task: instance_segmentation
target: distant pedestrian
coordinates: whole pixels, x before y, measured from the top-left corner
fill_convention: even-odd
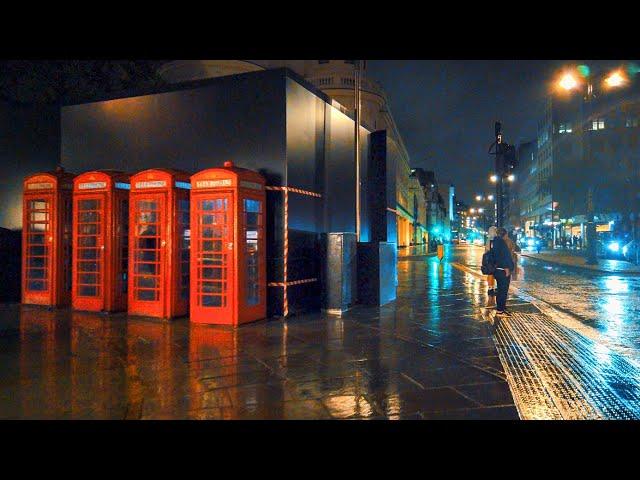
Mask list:
[[[508,235],[506,230],[501,227],[497,229],[497,234],[492,243],[492,249],[494,254],[496,269],[494,275],[497,284],[496,305],[496,314],[501,316],[510,314],[506,309],[506,304],[511,277],[514,267],[513,259],[506,241]]]
[[[489,251],[492,247],[492,243],[497,234],[497,230],[495,226],[491,226],[488,230],[488,235],[487,242],[485,246],[485,252]],[[487,277],[488,290],[487,294],[490,296],[496,296],[495,283],[495,279],[493,274],[489,274]]]

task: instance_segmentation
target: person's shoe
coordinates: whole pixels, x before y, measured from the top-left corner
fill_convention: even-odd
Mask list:
[[[496,315],[499,316],[508,316],[509,314],[505,311],[498,311],[500,310],[496,311]]]

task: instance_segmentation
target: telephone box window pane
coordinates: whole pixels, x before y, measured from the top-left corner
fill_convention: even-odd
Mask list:
[[[79,222],[82,223],[95,223],[99,221],[99,213],[97,212],[80,212],[79,217]]]
[[[99,208],[99,200],[95,199],[93,200],[80,200],[78,203],[79,210],[98,210]]]
[[[138,300],[147,301],[154,301],[158,300],[158,295],[156,290],[137,290],[137,296],[136,296]]]
[[[79,295],[82,296],[90,297],[94,297],[98,296],[99,288],[96,286],[80,285],[79,288]]]
[[[44,269],[29,269],[28,272],[28,278],[37,279],[45,279],[46,277],[46,270]]]
[[[158,221],[158,216],[157,212],[140,212],[137,219],[137,223],[142,224],[153,223],[157,223]]]
[[[79,272],[98,272],[99,270],[99,266],[97,263],[93,262],[79,262],[77,267]]]
[[[35,268],[44,268],[45,266],[45,258],[43,257],[31,257],[33,258],[29,258],[28,265],[28,267]]]
[[[85,236],[83,237],[78,237],[78,246],[81,247],[97,247],[97,237],[95,236]]]
[[[47,201],[43,200],[33,200],[29,202],[29,209],[32,210],[45,210],[49,207]]]
[[[83,274],[79,275],[79,284],[94,285],[98,285],[99,283],[99,279],[97,274],[93,273],[94,274],[90,273],[86,274]]]
[[[29,228],[30,231],[34,231],[39,232],[47,231],[46,224],[30,223]]]
[[[32,244],[36,244],[40,245],[44,244],[45,236],[44,234],[30,234],[29,237],[29,243]]]
[[[222,279],[223,277],[222,270],[223,269],[214,267],[206,268],[206,267],[202,269],[202,278],[207,279]]]
[[[138,236],[144,237],[149,236],[157,236],[158,234],[157,225],[138,225]]]
[[[93,260],[98,259],[98,250],[96,249],[79,249],[79,258],[82,259],[87,260],[91,259]]]
[[[32,212],[31,214],[30,212],[30,216],[29,220],[33,222],[48,222],[49,220],[49,214],[44,212]]]
[[[158,277],[145,276],[141,276],[136,278],[135,286],[141,288],[159,288],[158,281]]]
[[[46,255],[46,253],[47,247],[43,246],[31,246],[29,250],[29,255],[34,256],[42,256]]]
[[[79,234],[82,235],[96,235],[100,233],[98,224],[82,224],[84,225],[79,225]]]
[[[222,305],[222,299],[220,296],[204,295],[202,297],[202,305],[208,307],[221,307]]]
[[[30,280],[28,283],[28,289],[31,291],[45,291],[46,289],[46,281]]]
[[[245,286],[246,304],[250,306],[259,304],[260,300],[259,293],[259,271],[258,267],[259,255],[259,242],[258,240],[261,236],[260,227],[261,223],[261,202],[256,200],[246,199],[244,201],[245,229]]]
[[[136,263],[135,268],[135,274],[157,275],[159,271],[159,266],[155,263]]]

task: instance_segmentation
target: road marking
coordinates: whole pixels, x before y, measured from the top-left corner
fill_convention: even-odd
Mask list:
[[[414,379],[407,375],[402,372],[400,372],[400,375],[410,382],[414,384],[423,390],[425,390],[425,387],[420,383]]]

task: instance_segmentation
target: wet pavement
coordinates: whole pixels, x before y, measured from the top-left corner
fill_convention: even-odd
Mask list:
[[[484,310],[486,297],[482,283],[432,256],[399,260],[398,300],[381,308],[357,307],[340,318],[319,314],[267,320],[233,329],[190,325],[185,318],[166,323],[148,319],[44,309],[13,304],[0,306],[0,419],[62,419],[518,419],[518,415]]]

